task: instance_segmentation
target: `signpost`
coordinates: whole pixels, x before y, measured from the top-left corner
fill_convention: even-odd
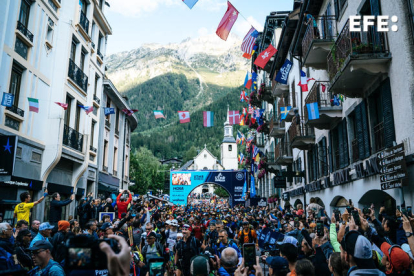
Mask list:
[[[379,168],[381,173],[380,178],[381,186],[381,190],[393,189],[402,187],[402,179],[404,179],[408,176],[407,171],[405,159],[404,143],[398,145],[387,149],[377,154],[377,159]]]

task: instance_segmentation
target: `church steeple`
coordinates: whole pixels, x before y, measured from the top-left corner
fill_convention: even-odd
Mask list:
[[[224,137],[223,142],[228,142],[232,143],[234,141],[235,143],[235,140],[233,134],[233,128],[229,121],[229,104],[227,107],[227,113],[226,120],[224,124]]]

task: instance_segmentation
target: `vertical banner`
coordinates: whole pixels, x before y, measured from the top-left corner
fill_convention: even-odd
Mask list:
[[[14,164],[17,146],[17,140],[18,140],[17,136],[0,136],[0,145],[1,149],[0,160],[0,175],[3,176],[12,175],[14,168]]]

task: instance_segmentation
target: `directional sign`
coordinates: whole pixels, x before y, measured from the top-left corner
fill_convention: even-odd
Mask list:
[[[401,172],[403,171],[395,173],[389,174],[383,174],[380,176],[380,180],[382,184],[383,183],[391,181],[399,180],[407,177],[408,176],[406,172]]]
[[[275,176],[273,180],[274,180],[274,188],[286,188],[286,178],[278,175],[276,176]]]
[[[378,165],[382,167],[384,166],[391,165],[391,164],[399,162],[404,160],[405,156],[404,152],[401,152],[394,155],[390,156],[387,157],[382,159],[380,158],[377,159],[378,163]]]
[[[406,164],[405,160],[404,160],[388,165],[381,166],[380,170],[381,174],[389,174],[399,172],[406,172]]]
[[[382,183],[381,186],[381,190],[386,190],[391,189],[398,188],[402,187],[401,181],[399,180],[390,182]]]
[[[389,157],[390,157],[399,153],[404,153],[404,144],[402,143],[398,145],[390,148],[386,149],[383,151],[377,154],[377,158],[379,159],[383,159]]]

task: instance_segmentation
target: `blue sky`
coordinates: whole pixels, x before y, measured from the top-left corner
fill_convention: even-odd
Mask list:
[[[106,7],[105,13],[113,31],[113,35],[109,37],[107,54],[112,54],[137,48],[146,43],[159,43],[163,44],[179,42],[188,37],[197,37],[208,34],[214,33],[227,8],[227,0],[199,0],[191,11],[181,0],[106,0],[110,3],[111,7]],[[231,32],[243,38],[252,25],[260,31],[262,30],[266,16],[273,11],[282,11],[291,10],[293,6],[293,0],[232,0],[231,2],[240,13],[238,18]],[[247,20],[247,21],[241,16],[242,14]]]

